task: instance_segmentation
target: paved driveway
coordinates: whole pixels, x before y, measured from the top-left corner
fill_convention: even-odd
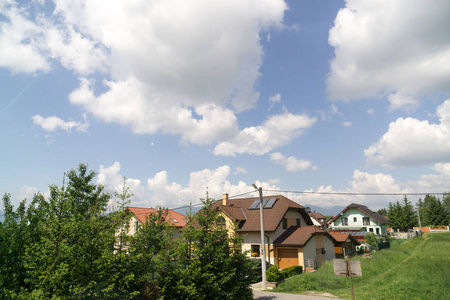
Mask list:
[[[254,295],[254,299],[257,300],[272,300],[276,299],[285,300],[331,300],[336,299],[338,298],[333,298],[318,296],[301,295],[295,294],[278,293],[272,292],[253,290]]]
[[[261,288],[261,282],[257,282],[259,283],[252,284],[251,287],[253,291],[254,297],[255,300],[271,300],[275,299],[286,300],[340,300],[334,296],[330,294],[330,296],[329,297],[323,296],[301,295],[296,294],[278,293],[267,291],[262,291]]]

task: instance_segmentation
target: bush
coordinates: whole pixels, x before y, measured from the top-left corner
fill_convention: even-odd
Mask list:
[[[300,275],[302,272],[302,266],[296,265],[294,266],[293,266],[283,269],[280,273],[283,279],[285,279],[296,275]]]
[[[271,282],[277,282],[283,279],[282,275],[281,274],[277,265],[273,265],[269,267],[269,268],[266,272],[266,279]]]

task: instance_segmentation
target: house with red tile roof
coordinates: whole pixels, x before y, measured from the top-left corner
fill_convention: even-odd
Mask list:
[[[127,209],[132,215],[129,222],[129,226],[128,235],[134,235],[138,229],[146,223],[146,219],[149,214],[155,214],[158,210],[154,208],[129,207],[128,207]],[[168,209],[165,218],[166,222],[171,225],[174,229],[173,233],[175,238],[179,237],[181,229],[186,225],[187,221],[186,216],[173,210]]]
[[[334,239],[324,230],[316,227],[303,206],[281,195],[263,196],[263,204],[266,260],[271,264],[284,268],[294,265],[301,265],[306,270],[313,270],[326,260],[330,260],[335,257],[334,252]],[[223,199],[215,202],[211,205],[211,209],[219,211],[224,224],[232,234],[244,235],[242,250],[248,251],[250,256],[257,258],[261,257],[260,209],[260,197],[234,199],[228,198],[228,194],[224,194]]]

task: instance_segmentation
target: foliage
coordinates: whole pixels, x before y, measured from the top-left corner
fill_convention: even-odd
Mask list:
[[[388,209],[384,208],[382,208],[378,210],[375,212],[383,216],[387,216],[388,214]]]
[[[162,279],[163,291],[167,299],[253,299],[252,291],[250,288],[251,278],[246,276],[252,267],[252,262],[241,250],[242,240],[241,236],[234,234],[229,235],[227,230],[222,226],[217,226],[218,212],[209,208],[213,201],[207,194],[205,199],[200,199],[203,203],[203,209],[193,216],[191,221],[184,231],[178,246],[175,268],[166,272]]]
[[[368,245],[370,245],[370,248],[373,249],[378,249],[377,246],[380,240],[374,233],[370,233],[365,236],[365,240]]]
[[[266,271],[266,277],[267,281],[273,282],[277,282],[283,279],[283,277],[280,272],[279,269],[278,265],[271,265]]]
[[[391,248],[374,253],[370,259],[360,258],[352,258],[361,260],[362,277],[353,277],[353,283],[356,299],[442,299],[443,295],[450,295],[450,279],[448,275],[448,265],[450,265],[450,248],[446,247],[450,241],[450,233],[433,233],[424,236],[391,244]],[[315,291],[331,293],[343,299],[351,299],[350,281],[347,277],[334,275],[332,262],[327,262],[314,273],[306,273],[301,276],[297,276],[278,285],[273,291],[302,294],[308,291]]]
[[[406,231],[412,228],[417,225],[417,217],[413,207],[405,195],[402,205],[398,201],[395,203],[389,203],[388,211],[389,221],[391,227],[396,229],[400,229],[402,231]]]
[[[294,266],[287,267],[280,271],[281,276],[285,279],[293,276],[302,274],[303,267],[298,265],[294,265]]]
[[[445,225],[450,222],[450,214],[446,209],[443,203],[446,203],[440,201],[440,199],[435,196],[431,195],[426,195],[423,201],[419,199],[419,204],[421,217],[422,221],[422,226],[430,226]],[[444,198],[446,202],[450,202],[448,194],[446,194]]]
[[[76,299],[253,299],[250,285],[252,278],[247,276],[252,267],[250,259],[241,251],[242,236],[229,234],[225,228],[217,225],[217,212],[210,209],[213,200],[207,196],[202,211],[188,218],[192,221],[179,239],[174,238],[172,226],[167,223],[169,210],[160,207],[154,214],[147,215],[145,224],[131,237],[128,232],[131,215],[128,209],[131,195],[124,179],[121,193],[115,193],[118,210],[106,215],[106,207],[111,198],[101,185],[94,184],[96,173],[88,170],[87,165],[81,163],[78,168],[69,172],[61,187],[51,185],[48,200],[42,194],[36,194],[27,208],[25,200],[14,210],[8,193],[3,196],[5,219],[0,225],[0,299],[57,299],[61,298]]]

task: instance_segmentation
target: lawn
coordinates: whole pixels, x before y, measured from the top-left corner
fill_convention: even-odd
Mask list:
[[[356,299],[450,299],[450,233],[431,233],[400,243],[394,243],[391,248],[373,253],[371,258],[355,257],[361,260],[362,277],[353,277],[353,282]],[[335,276],[333,272],[333,265],[330,261],[313,273],[308,273],[293,277],[280,284],[274,291],[280,292],[304,294],[308,291],[328,292],[343,299],[352,299],[349,277]]]

